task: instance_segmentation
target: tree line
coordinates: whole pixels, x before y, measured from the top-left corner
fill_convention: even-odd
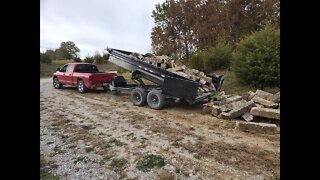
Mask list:
[[[40,62],[45,63],[51,63],[53,59],[54,60],[68,60],[66,59],[72,60],[75,62],[81,62],[83,61],[89,63],[94,63],[101,64],[108,61],[109,55],[105,53],[104,52],[102,56],[97,50],[91,57],[89,54],[82,60],[79,56],[80,50],[73,41],[67,41],[61,43],[59,48],[55,49],[56,50],[51,49],[47,49],[44,53],[40,52]]]
[[[156,54],[165,54],[178,57],[184,59],[188,59],[191,54],[196,51],[205,50],[211,47],[220,39],[225,39],[234,47],[241,39],[244,36],[261,29],[267,25],[274,27],[279,27],[280,21],[280,0],[167,0],[163,3],[156,4],[155,8],[151,14],[154,19],[155,25],[152,30],[151,36],[153,49]]]
[[[228,69],[233,71],[241,83],[255,87],[263,88],[267,86],[280,86],[280,33],[279,29],[280,23],[280,0],[167,0],[163,3],[158,3],[152,13],[155,25],[152,30],[151,36],[152,42],[152,49],[155,54],[165,54],[174,58],[181,60],[194,68],[207,72],[211,72],[220,69]]]

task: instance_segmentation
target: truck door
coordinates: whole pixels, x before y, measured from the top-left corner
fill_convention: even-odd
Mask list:
[[[65,76],[66,78],[65,72],[66,74],[66,70],[68,66],[69,65],[64,65],[60,70],[58,75],[57,75],[59,82],[62,82],[60,83],[64,84],[66,83],[66,79]]]
[[[69,64],[66,70],[65,75],[65,84],[72,85],[72,81],[74,66],[74,64]]]

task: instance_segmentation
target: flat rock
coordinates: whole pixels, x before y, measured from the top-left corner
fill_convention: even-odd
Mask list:
[[[249,122],[253,120],[253,115],[252,115],[248,112],[243,115],[242,114],[242,118],[246,121]]]
[[[251,115],[255,116],[264,117],[272,119],[276,119],[280,120],[280,109],[276,109],[264,108],[253,107],[250,112]]]
[[[278,106],[278,104],[268,100],[262,98],[258,96],[256,96],[252,99],[255,103],[260,104],[266,107],[271,108],[277,108]]]
[[[224,119],[233,119],[243,115],[244,114],[250,111],[251,108],[255,106],[254,102],[250,101],[244,103],[243,104],[236,107],[229,112],[228,113],[226,112],[221,113],[221,116],[220,117]]]
[[[242,100],[242,96],[236,95],[237,96],[232,96],[227,98],[226,101],[227,104],[230,103]]]
[[[239,100],[241,101],[232,102],[234,103],[225,104],[220,106],[221,111],[224,112],[230,111],[236,107],[241,106],[247,102],[244,100]]]
[[[279,103],[280,101],[280,93],[276,94],[272,94],[268,92],[267,92],[257,89],[255,95],[256,93],[256,96],[260,97],[269,101],[271,101],[275,103]]]
[[[199,70],[193,69],[190,70],[196,75],[199,73]]]
[[[250,101],[256,94],[254,92],[250,91],[247,93],[247,95],[245,99],[248,101]]]
[[[216,105],[212,105],[211,108],[211,115],[215,116],[216,118],[221,112],[220,107]]]
[[[164,63],[162,63],[160,67],[162,69],[166,69],[167,67],[168,66]]]
[[[275,124],[262,123],[248,122],[238,122],[236,125],[237,129],[244,132],[254,133],[265,134],[274,134],[279,133]]]
[[[201,80],[199,81],[201,85],[205,85],[206,83],[207,82],[203,79],[199,79]]]
[[[205,76],[204,72],[199,72],[199,77],[201,78],[205,77]]]
[[[203,103],[202,113],[205,114],[210,114],[212,110],[212,108],[210,108],[214,105],[213,104],[212,102],[204,104]]]
[[[204,80],[209,84],[213,83],[212,82],[212,78],[208,76],[205,76]]]

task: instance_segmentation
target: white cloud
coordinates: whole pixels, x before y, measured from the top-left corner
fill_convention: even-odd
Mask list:
[[[101,51],[107,47],[111,47],[119,49],[144,53],[151,51],[151,41],[150,36],[153,25],[152,11],[155,7],[155,4],[164,2],[166,0],[139,0],[135,1],[129,0],[109,0],[107,1],[97,0],[40,0],[40,51],[46,49],[57,49],[62,41],[73,41],[80,49],[82,58],[89,53],[92,55],[96,50]]]

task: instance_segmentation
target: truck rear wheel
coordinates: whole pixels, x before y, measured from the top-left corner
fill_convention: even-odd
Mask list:
[[[163,94],[162,95],[161,91],[157,90],[153,90],[149,92],[147,96],[147,102],[150,108],[159,110],[163,108],[165,102],[165,98]]]
[[[61,89],[63,86],[64,85],[60,83],[57,77],[56,76],[53,80],[53,85],[55,89]]]
[[[88,89],[85,85],[83,81],[84,80],[78,80],[77,87],[79,92],[81,93],[85,93],[89,90]]]
[[[135,88],[131,93],[131,100],[135,106],[144,106],[146,103],[147,96],[145,90],[141,88]]]

